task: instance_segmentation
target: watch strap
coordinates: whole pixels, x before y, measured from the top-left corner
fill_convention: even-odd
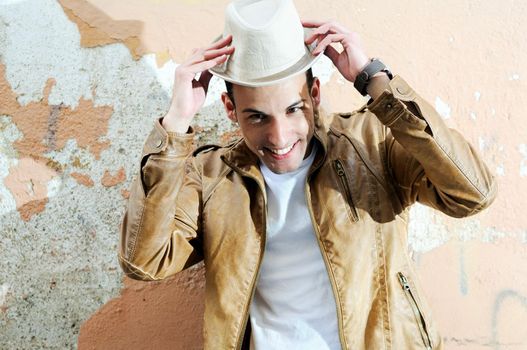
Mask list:
[[[357,76],[354,82],[354,86],[363,96],[367,96],[367,88],[370,81],[373,76],[379,72],[385,72],[388,76],[390,80],[394,77],[389,70],[379,59],[373,58],[363,69]]]

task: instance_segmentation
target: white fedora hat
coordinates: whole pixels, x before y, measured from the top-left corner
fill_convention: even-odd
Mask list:
[[[224,64],[211,68],[210,73],[235,84],[257,87],[277,83],[293,75],[304,72],[311,67],[322,54],[313,57],[311,52],[315,49],[317,41],[308,46],[304,40],[313,30],[302,26],[300,19],[292,0],[235,0],[228,5],[225,12],[225,23],[224,32],[215,41],[232,34],[232,44],[235,48],[234,54],[230,55]]]

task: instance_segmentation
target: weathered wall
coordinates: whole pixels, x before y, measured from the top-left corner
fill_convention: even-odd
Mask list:
[[[123,2],[116,0],[0,0],[0,349],[10,349],[199,349],[203,290],[202,265],[162,282],[144,283],[123,279],[116,257],[119,226],[131,180],[136,173],[140,149],[154,119],[163,115],[168,106],[174,69],[194,47],[208,43],[222,31],[224,0],[136,0]],[[477,147],[498,177],[500,193],[492,208],[470,219],[454,220],[420,206],[413,208],[409,248],[448,349],[527,349],[527,222],[525,193],[527,188],[527,129],[521,121],[525,111],[524,97],[527,92],[527,4],[513,0],[493,1],[454,0],[434,1],[334,1],[324,5],[314,0],[295,0],[302,17],[322,19],[335,18],[361,35],[370,56],[381,57],[434,105],[449,125],[459,130]],[[197,143],[228,140],[236,134],[223,114],[218,98],[223,84],[213,78],[210,94],[196,124],[201,132]],[[326,60],[316,65],[315,73],[322,77],[324,105],[331,110],[350,110],[365,102]]]

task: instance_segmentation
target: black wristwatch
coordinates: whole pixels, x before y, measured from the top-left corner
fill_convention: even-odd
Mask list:
[[[357,76],[354,82],[354,86],[363,96],[367,96],[367,88],[372,76],[379,72],[385,72],[390,80],[394,77],[393,76],[389,69],[379,60],[373,57],[370,62],[363,69]]]

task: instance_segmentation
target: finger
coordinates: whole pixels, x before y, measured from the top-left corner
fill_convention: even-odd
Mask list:
[[[333,23],[329,22],[331,23],[326,23],[322,25],[314,30],[314,33],[321,34],[326,34],[330,33],[333,34],[337,33],[337,32],[334,27]]]
[[[203,72],[207,70],[223,63],[227,59],[227,55],[224,55],[217,57],[214,59],[205,61],[192,65],[188,67],[188,72],[193,74],[194,75]]]
[[[336,21],[331,21],[328,23],[332,31],[336,33],[348,33],[351,31],[344,27],[343,25]]]
[[[332,21],[321,24],[318,28],[314,29],[310,37],[308,38],[311,43],[313,40],[313,35],[320,34],[329,34],[327,33],[336,34],[342,33],[343,34],[347,34],[351,33],[350,30],[349,30],[337,22],[335,21]]]
[[[329,34],[321,41],[319,43],[315,49],[312,51],[313,55],[316,55],[321,52],[325,50],[328,45],[332,43],[337,43],[342,41],[346,36],[345,34]]]
[[[306,38],[305,39],[305,44],[309,45],[317,39],[318,35],[319,34],[313,33]]]
[[[301,22],[304,27],[311,28],[318,27],[325,23],[324,22],[313,20],[301,20]]]
[[[315,40],[318,40],[319,43],[327,34],[320,34],[313,32],[310,36],[305,39],[305,43],[308,45],[312,44]]]
[[[310,36],[306,39],[306,44],[310,44],[315,40],[316,36],[320,35],[331,34],[336,34],[338,33],[333,27],[331,23],[327,23],[313,30]]]
[[[336,31],[339,29],[345,30],[345,28],[337,22],[334,20],[325,21],[305,20],[301,20],[302,25],[307,28],[316,28],[325,27],[329,26],[330,27]]]
[[[229,35],[217,41],[206,47],[205,50],[217,49],[226,45],[232,41],[232,35]]]
[[[228,46],[230,47],[226,47],[218,49],[213,50],[209,50],[204,53],[204,60],[208,60],[220,56],[224,54],[231,54],[233,53],[235,49],[233,46]]]
[[[210,50],[206,51],[200,50],[186,62],[187,65],[191,65],[212,59],[213,59],[222,55],[227,54],[229,55],[233,53],[235,49],[233,46],[225,47],[218,49]]]
[[[207,70],[215,66],[223,63],[227,59],[227,55],[222,55],[211,60],[203,61],[188,65],[181,65],[177,67],[176,72],[176,76],[183,80],[193,80],[197,74]]]
[[[333,63],[336,64],[337,61],[340,54],[335,48],[330,45],[329,45],[325,48],[324,53],[327,57],[328,56]]]
[[[207,70],[206,70],[202,72],[198,81],[203,87],[206,93],[208,90],[209,83],[212,77],[212,74]]]

